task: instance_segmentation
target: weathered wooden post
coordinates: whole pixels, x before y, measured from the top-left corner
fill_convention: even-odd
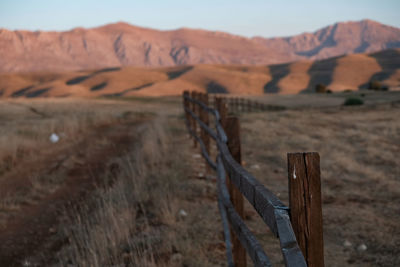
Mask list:
[[[244,98],[240,98],[240,106],[243,113],[247,112],[246,111],[245,106],[245,99]]]
[[[210,155],[210,137],[208,133],[202,127],[201,129],[201,138],[205,146],[207,154]],[[208,126],[209,124],[209,115],[208,111],[202,108],[200,108],[201,112],[200,113],[200,118],[203,123]],[[199,99],[204,105],[208,106],[208,94],[204,93],[201,93]],[[210,173],[211,170],[209,164],[208,166],[208,162],[205,160],[206,169],[207,173]]]
[[[228,147],[231,154],[236,161],[241,165],[241,155],[240,132],[240,125],[238,117],[227,117],[224,130],[225,129],[228,139]],[[244,201],[243,196],[237,187],[231,182],[228,185],[231,201],[237,212],[241,217],[244,220]],[[246,267],[246,251],[240,242],[236,235],[233,241],[233,251],[235,266],[242,267]]]
[[[298,242],[308,266],[311,267],[324,267],[323,229],[322,216],[321,191],[320,166],[320,158],[318,153],[291,153],[287,154],[288,160],[289,200],[290,212],[292,226]]]
[[[184,111],[186,122],[190,128],[192,128],[192,124],[191,117],[186,110],[186,109],[190,109],[190,107],[189,103],[191,103],[185,98],[189,96],[189,91],[185,90],[183,93],[183,103]],[[189,136],[191,137],[190,134]]]
[[[252,112],[252,101],[249,99],[247,99],[247,110],[248,112]]]
[[[195,114],[197,115],[197,104],[193,102],[191,102],[191,111]],[[195,119],[193,117],[193,127],[192,129],[195,134],[197,134],[197,123]],[[192,91],[191,94],[191,98],[194,100],[198,99],[197,98],[197,93],[196,91]],[[197,143],[196,138],[193,138],[193,144],[195,148],[197,147]]]
[[[220,115],[221,119],[221,124],[225,131],[227,135],[228,139],[228,147],[234,159],[239,163],[241,163],[240,136],[240,132],[239,121],[237,117],[228,117],[227,114],[228,113],[226,103],[226,99],[220,98],[216,98],[216,107]],[[227,185],[231,199],[231,201],[236,210],[241,217],[244,218],[244,207],[243,196],[233,183],[227,175]],[[246,267],[246,252],[233,230],[231,230],[232,241],[233,245],[233,254],[235,266],[240,267]]]
[[[215,107],[219,113],[220,117],[221,124],[224,129],[226,128],[224,128],[226,124],[227,112],[226,103],[224,99],[220,97],[217,97],[215,100]]]

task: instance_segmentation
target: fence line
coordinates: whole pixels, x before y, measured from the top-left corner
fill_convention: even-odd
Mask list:
[[[277,105],[272,105],[263,103],[247,98],[230,96],[216,95],[216,97],[210,99],[214,101],[215,101],[215,98],[221,98],[225,99],[225,101],[228,107],[229,111],[235,114],[250,112],[269,111],[277,111],[286,110],[286,107]]]
[[[214,98],[215,109],[208,106],[209,95],[200,93],[184,91],[183,96],[183,106],[185,113],[185,120],[189,133],[200,147],[207,166],[217,172],[218,204],[222,219],[228,265],[241,267],[246,266],[246,251],[256,266],[271,266],[270,260],[253,234],[246,225],[243,219],[243,195],[249,201],[275,236],[279,239],[283,257],[286,266],[323,266],[322,219],[322,213],[314,210],[321,210],[320,197],[320,191],[313,181],[319,178],[319,157],[317,153],[301,153],[293,154],[290,159],[304,155],[303,168],[299,167],[297,161],[289,160],[290,168],[296,180],[296,170],[302,169],[303,171],[296,182],[290,182],[291,176],[289,171],[290,199],[294,201],[304,200],[296,207],[296,226],[294,231],[289,214],[289,207],[285,206],[273,193],[266,188],[240,165],[240,151],[239,122],[237,118],[228,117],[226,99],[220,98]],[[307,172],[311,158],[318,159],[318,169],[313,164],[310,173],[312,178],[309,183],[299,189],[299,181],[310,179]],[[210,151],[210,138],[214,139],[217,149],[216,161],[212,159]],[[253,110],[251,102],[244,102],[235,98],[231,103],[244,103],[248,111]],[[301,236],[302,245],[300,249],[295,235]],[[309,231],[311,218],[313,228],[320,227],[320,229]],[[214,118],[214,123],[210,127],[209,114]],[[311,193],[318,194],[319,191],[319,197],[309,198]],[[236,110],[244,109],[239,106]],[[196,134],[200,130],[200,137]],[[317,245],[322,247],[316,250]],[[319,199],[319,204],[314,202]],[[309,191],[310,187],[315,188]],[[300,210],[303,204],[303,211]]]

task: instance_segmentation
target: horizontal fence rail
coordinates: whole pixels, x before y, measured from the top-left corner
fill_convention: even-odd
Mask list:
[[[230,96],[224,96],[225,101],[228,108],[231,112],[237,114],[242,113],[246,113],[264,111],[279,111],[286,110],[286,106],[273,105],[262,103],[258,101],[253,100],[249,98],[238,97]],[[219,95],[220,97],[223,95]]]
[[[233,156],[231,152],[236,148],[231,143],[234,136],[229,137],[225,130],[227,121],[226,100],[219,98],[214,98],[214,104],[218,109],[211,108],[207,104],[210,97],[206,94],[184,91],[183,96],[183,106],[185,113],[185,122],[189,133],[200,146],[204,158],[207,164],[217,175],[218,206],[221,214],[228,262],[228,266],[246,266],[245,250],[256,266],[271,266],[270,260],[260,244],[246,225],[243,219],[243,201],[240,201],[240,197],[244,196],[254,208],[274,235],[279,239],[282,254],[286,266],[308,266],[323,266],[323,254],[322,258],[322,265],[310,262],[302,255],[307,255],[307,248],[299,247],[289,214],[289,207],[285,206],[274,194],[259,182],[245,169],[240,165],[240,155]],[[214,140],[217,152],[216,159],[212,160],[209,138]],[[214,118],[214,123],[210,127],[209,114]],[[236,196],[235,189],[239,192],[240,196]],[[231,103],[241,103],[238,99]]]

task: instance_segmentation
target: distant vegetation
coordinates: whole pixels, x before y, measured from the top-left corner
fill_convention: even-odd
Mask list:
[[[387,91],[390,89],[387,86],[383,85],[380,81],[374,80],[372,80],[369,84],[369,88],[370,90],[383,91]]]
[[[322,84],[317,84],[315,88],[315,91],[318,93],[326,93],[327,91],[328,90],[326,85]]]
[[[343,105],[346,106],[361,105],[365,104],[364,103],[363,99],[352,97],[346,99]]]
[[[317,84],[315,88],[315,92],[318,93],[326,93],[330,94],[334,92],[330,89],[328,89],[326,85],[322,84]]]

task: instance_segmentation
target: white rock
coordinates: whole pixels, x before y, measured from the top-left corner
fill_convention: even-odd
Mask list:
[[[50,137],[51,138],[49,138],[52,143],[57,143],[59,140],[60,139],[58,135],[54,133],[52,133]]]
[[[367,250],[367,246],[364,244],[360,244],[357,248],[357,249],[359,252],[366,251]]]
[[[257,164],[252,165],[250,168],[253,169],[259,170],[260,168],[261,167]]]
[[[201,155],[199,154],[193,154],[192,157],[195,158],[201,158]]]
[[[352,247],[352,243],[350,241],[346,240],[343,242],[343,246],[347,248]]]
[[[182,209],[179,211],[179,215],[183,217],[186,217],[188,215],[186,211]]]

